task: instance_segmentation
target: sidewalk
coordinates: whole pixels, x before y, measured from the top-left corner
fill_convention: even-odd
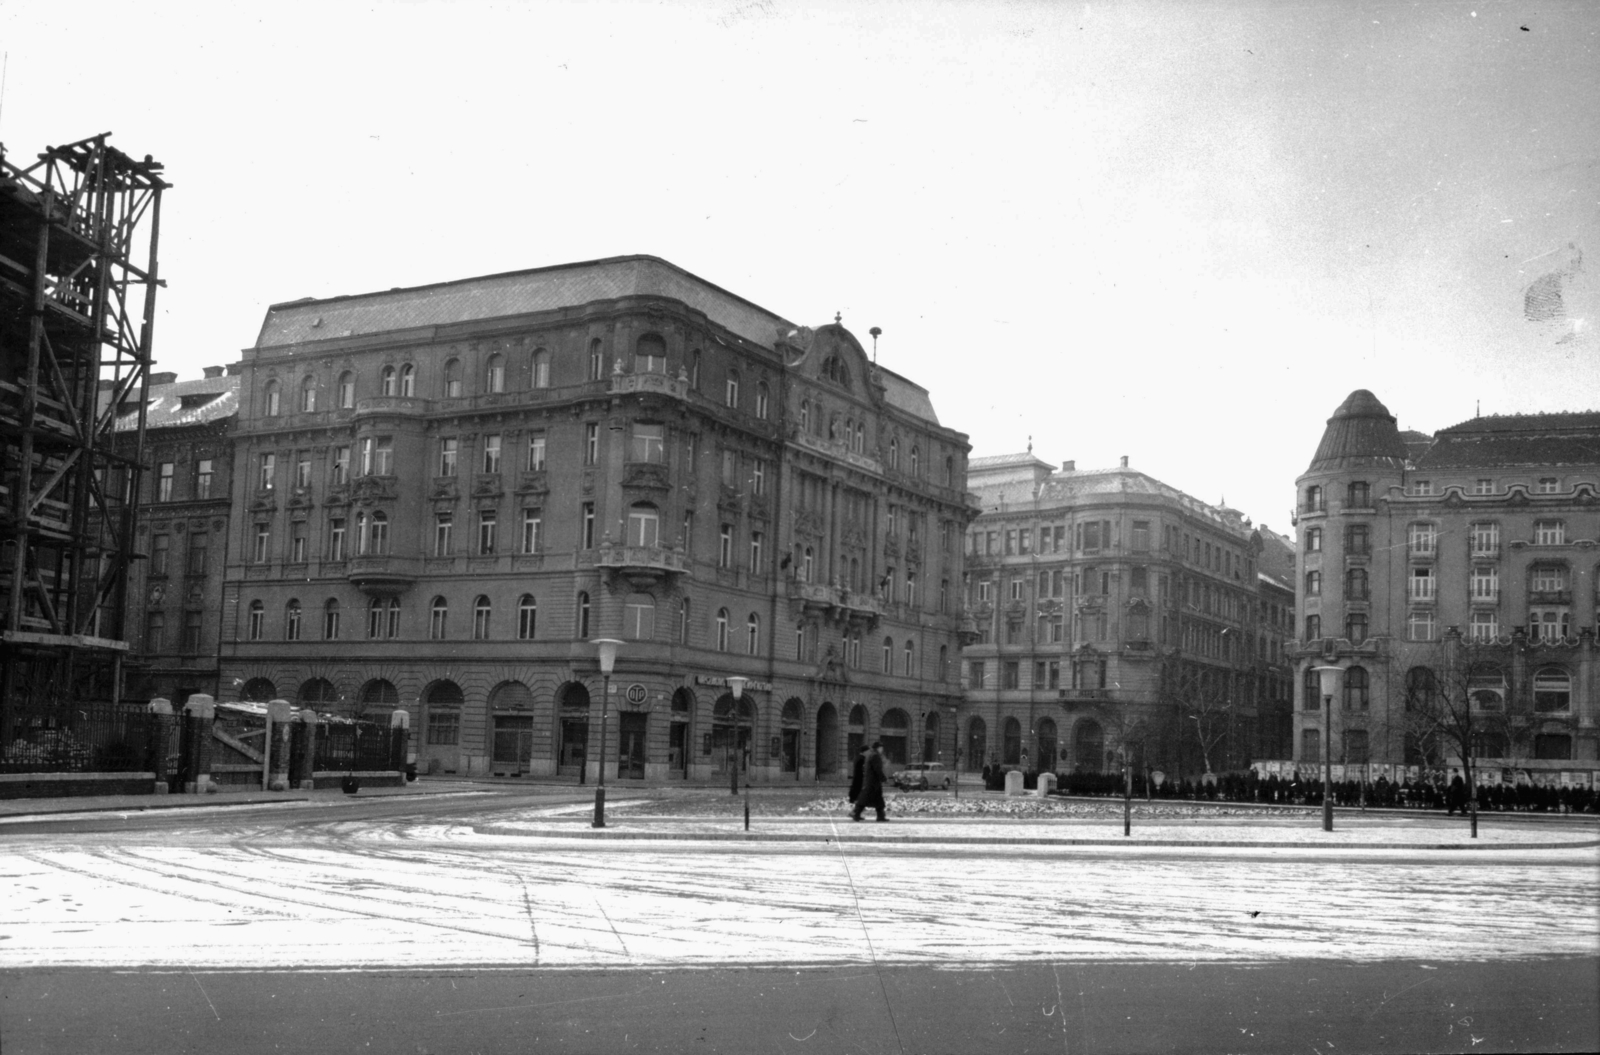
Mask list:
[[[363,787],[355,796],[347,795],[339,789],[273,792],[256,789],[199,794],[71,796],[48,798],[0,799],[0,821],[65,814],[105,812],[132,812],[268,805],[309,802],[323,802],[380,797],[427,796],[489,793],[490,788],[468,781],[420,781],[400,787]]]

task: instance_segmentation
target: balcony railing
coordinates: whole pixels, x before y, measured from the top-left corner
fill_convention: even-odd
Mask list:
[[[369,596],[393,596],[405,591],[415,582],[418,572],[416,558],[387,555],[362,555],[349,558],[346,569],[346,579]]]
[[[596,551],[595,566],[623,576],[636,585],[647,586],[670,576],[687,572],[689,566],[686,554],[680,549],[661,546],[602,544]]]
[[[610,376],[609,392],[614,395],[654,393],[680,400],[687,400],[690,385],[686,378],[675,378],[662,373],[625,373],[615,373]]]
[[[878,598],[868,593],[847,588],[792,580],[789,585],[789,597],[802,601],[806,606],[821,609],[823,613],[841,619],[860,619],[875,620],[883,615],[883,605]]]

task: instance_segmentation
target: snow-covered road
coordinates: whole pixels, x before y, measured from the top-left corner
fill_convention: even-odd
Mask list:
[[[637,967],[875,962],[972,964],[1052,960],[1262,960],[1315,957],[1355,960],[1423,957],[1466,959],[1595,953],[1600,945],[1600,856],[1594,848],[1439,851],[1326,849],[1195,852],[1148,847],[976,846],[605,841],[537,838],[446,824],[332,824],[281,831],[263,826],[225,831],[7,837],[0,865],[0,968],[48,965],[297,968],[475,965]]]

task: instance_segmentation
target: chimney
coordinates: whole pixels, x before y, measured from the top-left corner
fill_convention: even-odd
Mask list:
[[[149,374],[148,383],[152,385],[158,385],[171,384],[176,382],[178,376],[176,372],[160,372]]]
[[[208,366],[203,368],[203,376],[208,379],[217,378],[222,376],[224,372],[224,366]]]
[[[1120,464],[1121,468],[1128,468],[1129,464],[1129,456],[1123,455],[1120,459]]]
[[[242,361],[233,363],[227,364],[226,369],[226,373],[230,376],[239,375],[242,371]]]
[[[1067,472],[1075,472],[1075,460],[1067,460],[1062,462],[1062,471]]]

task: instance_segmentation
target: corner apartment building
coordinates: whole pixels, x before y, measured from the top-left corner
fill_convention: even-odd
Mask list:
[[[594,638],[622,639],[608,712],[606,758],[611,778],[709,778],[736,766],[765,781],[821,779],[841,772],[852,743],[878,736],[901,762],[936,752],[959,702],[957,597],[966,506],[967,437],[940,424],[926,390],[876,363],[839,319],[812,332],[658,258],[636,255],[382,292],[272,305],[255,346],[243,352],[227,584],[222,614],[222,674],[254,699],[273,695],[345,712],[402,706],[411,712],[423,771],[597,776],[603,711]],[[749,679],[737,703],[727,685],[731,676]]]
[[[1205,503],[1128,466],[1080,471],[1069,461],[1058,470],[1030,453],[972,459],[968,480],[982,507],[967,537],[967,575],[964,583],[966,691],[961,717],[963,767],[976,770],[986,763],[1093,773],[1118,767],[1125,746],[1135,765],[1195,774],[1237,768],[1257,755],[1268,640],[1262,633],[1263,607],[1257,566],[1265,542],[1239,511]]]
[[[179,706],[195,693],[218,695],[223,584],[234,467],[231,432],[238,409],[239,378],[218,367],[207,367],[202,378],[181,381],[171,372],[150,374],[145,394],[144,463],[140,495],[128,496],[126,478],[114,481],[109,493],[139,502],[134,542],[142,560],[134,561],[129,578],[127,622],[131,648],[123,673],[128,698],[142,701],[161,695]],[[117,411],[117,439],[137,433],[138,420],[137,392],[131,393]]]
[[[1298,621],[1295,759],[1309,763],[1321,759],[1324,716],[1312,666],[1326,663],[1344,668],[1340,699],[1333,704],[1331,754],[1336,761],[1416,765],[1431,761],[1406,734],[1407,697],[1436,685],[1446,644],[1472,652],[1471,697],[1474,711],[1507,718],[1488,723],[1474,753],[1510,768],[1595,770],[1600,676],[1595,637],[1600,555],[1600,412],[1476,417],[1431,435],[1399,432],[1395,419],[1371,392],[1358,389],[1334,411],[1307,471],[1298,480]]]

